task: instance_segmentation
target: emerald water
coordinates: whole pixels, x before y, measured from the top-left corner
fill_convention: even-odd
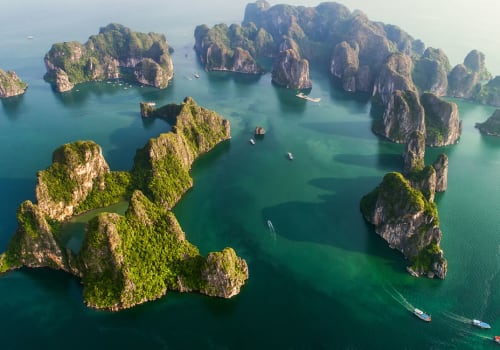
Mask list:
[[[443,238],[441,243],[450,268],[444,281],[412,278],[405,271],[405,259],[385,243],[361,217],[358,200],[380,182],[385,172],[401,170],[402,147],[372,135],[369,96],[353,96],[338,90],[322,70],[312,70],[312,97],[322,97],[318,105],[295,98],[295,92],[273,87],[269,74],[260,77],[204,72],[192,51],[194,25],[241,22],[245,1],[183,2],[183,7],[152,1],[109,1],[105,7],[95,0],[73,3],[54,0],[27,5],[14,2],[0,6],[0,68],[14,70],[30,85],[25,95],[0,102],[0,249],[4,251],[17,225],[15,216],[18,205],[25,199],[33,199],[37,171],[50,165],[52,151],[63,143],[89,138],[99,143],[112,170],[129,170],[135,151],[150,138],[170,129],[162,120],[141,121],[138,102],[179,103],[188,95],[204,106],[216,111],[231,121],[232,138],[198,160],[192,169],[195,185],[174,210],[189,240],[205,254],[231,245],[249,263],[250,279],[237,297],[227,300],[170,292],[160,300],[117,313],[90,310],[83,305],[81,285],[77,279],[61,272],[43,269],[14,271],[0,277],[1,349],[62,348],[241,349],[448,349],[493,349],[492,335],[500,334],[500,185],[500,139],[482,137],[473,125],[486,119],[495,109],[457,100],[464,129],[458,145],[427,150],[428,163],[444,151],[449,157],[448,191],[437,196]],[[135,30],[163,32],[175,50],[173,57],[176,74],[171,87],[161,91],[136,85],[103,82],[80,85],[67,94],[55,94],[43,80],[43,55],[55,41],[85,40],[109,22],[118,22]],[[454,65],[472,48],[483,49],[493,73],[500,74],[487,52],[498,36],[484,37],[484,48],[467,27],[444,40],[438,33],[428,40],[445,41]],[[408,7],[417,5],[409,33],[427,42],[428,25],[417,20],[426,16],[420,5],[404,0]],[[366,10],[370,17],[404,26],[395,8],[378,17],[375,1]],[[408,309],[418,307],[433,315],[430,325],[418,320]],[[267,134],[252,146],[249,141],[257,124],[266,127]],[[490,323],[492,330],[482,331],[467,324],[474,317]],[[75,237],[68,237],[68,245],[76,248],[83,232],[77,221]],[[345,1],[347,7],[364,9],[361,1]],[[286,152],[293,152],[294,161],[287,160]],[[454,22],[455,15],[441,20]],[[316,6],[315,2],[292,2]]]

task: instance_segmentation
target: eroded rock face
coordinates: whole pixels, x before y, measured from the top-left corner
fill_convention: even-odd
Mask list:
[[[295,50],[289,49],[280,53],[280,55],[274,60],[272,75],[272,81],[276,84],[287,88],[298,89],[312,88],[312,84],[309,75],[309,62],[305,59],[301,59],[299,54]]]
[[[396,90],[391,96],[386,105],[381,122],[374,124],[373,131],[383,136],[396,143],[407,143],[409,138],[412,133],[417,132],[424,134],[426,133],[426,128],[424,116],[424,110],[420,102],[417,94],[413,91],[404,91]]]
[[[413,65],[411,58],[407,55],[401,54],[393,54],[389,56],[375,81],[372,94],[376,102],[385,107],[393,97],[393,94],[397,91],[411,91],[416,92],[416,89],[411,78],[411,74]]]
[[[42,213],[55,220],[62,221],[72,216],[77,205],[85,199],[94,186],[104,186],[104,174],[109,173],[109,167],[102,154],[102,149],[92,141],[79,141],[74,143],[63,145],[53,153],[53,164],[47,169],[38,173],[38,182],[36,188],[36,195],[38,207]]]
[[[6,72],[0,69],[0,98],[7,98],[23,94],[27,88],[29,86],[19,78],[15,72],[11,71]]]
[[[420,91],[430,92],[438,96],[443,96],[447,94],[448,86],[448,75],[451,69],[451,67],[447,56],[442,49],[427,48],[422,56],[415,60],[414,69],[412,73],[413,80]]]
[[[403,156],[404,163],[403,170],[404,174],[407,174],[413,171],[418,171],[424,168],[425,146],[425,136],[417,131],[414,131],[410,136],[407,143]]]
[[[467,98],[467,99],[475,97],[479,92],[481,88],[480,82],[491,78],[491,74],[487,70],[485,66],[485,58],[484,54],[476,50],[472,50],[466,57],[463,64],[459,64],[453,68],[448,77],[449,84],[448,95],[452,97]]]
[[[207,258],[202,271],[202,285],[200,292],[207,295],[220,297],[229,298],[239,293],[241,287],[248,278],[248,267],[246,261],[238,257],[232,248],[226,248],[220,252],[210,253]]]
[[[63,270],[74,274],[80,277],[80,273],[74,255],[68,250],[61,247],[54,237],[51,227],[40,209],[30,201],[25,201],[20,205],[17,215],[19,224],[15,235],[10,244],[9,249],[14,251],[18,258],[18,264],[31,268],[46,267]]]
[[[435,170],[436,174],[436,192],[442,192],[446,191],[447,187],[448,167],[448,156],[445,154],[440,154],[432,165]]]
[[[400,251],[410,260],[411,268],[418,275],[429,274],[441,278],[445,278],[447,266],[441,249],[439,245],[442,233],[439,227],[439,221],[435,204],[427,200],[421,192],[413,188],[408,181],[400,173],[389,173],[384,178],[381,184],[372,192],[364,197],[361,202],[361,210],[366,220],[375,226],[375,231],[388,242],[390,246]]]
[[[426,132],[426,144],[429,146],[444,146],[454,144],[457,142],[461,134],[461,123],[459,116],[458,106],[454,103],[445,101],[431,93],[425,93],[421,96],[420,100],[425,112]]]
[[[354,92],[358,90],[357,78],[359,66],[359,46],[355,43],[352,45],[345,41],[343,41],[335,46],[330,65],[330,71],[332,75],[342,80],[342,86],[345,91]]]

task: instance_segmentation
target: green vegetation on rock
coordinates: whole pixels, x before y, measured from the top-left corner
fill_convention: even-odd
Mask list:
[[[46,80],[54,85],[59,92],[71,90],[75,84],[84,82],[125,77],[121,72],[121,68],[134,68],[134,76],[138,82],[165,89],[173,75],[173,65],[170,57],[171,49],[168,45],[164,35],[155,33],[145,33],[135,32],[119,24],[111,24],[101,29],[98,35],[92,35],[84,45],[74,41],[54,44],[45,56],[45,62],[47,69]]]
[[[220,255],[212,252],[208,260],[200,255],[198,249],[185,239],[185,235],[170,209],[192,185],[189,169],[196,158],[230,137],[229,123],[214,112],[200,107],[189,97],[180,105],[169,105],[148,111],[154,116],[167,119],[172,125],[172,131],[150,140],[144,148],[138,151],[131,172],[110,172],[99,146],[91,141],[80,141],[62,146],[53,152],[53,163],[48,169],[39,172],[39,182],[37,186],[37,205],[25,200],[18,210],[18,228],[7,249],[0,257],[0,273],[23,266],[61,269],[82,278],[84,299],[87,306],[103,309],[118,310],[161,297],[169,290],[194,291],[227,298],[237,294],[248,277],[247,263],[231,250],[232,255],[223,250],[223,264],[210,265],[211,257]],[[129,200],[129,206],[124,216],[113,213],[100,213],[88,222],[83,243],[77,256],[60,241],[60,222],[78,213],[108,206],[123,200]],[[208,263],[211,267],[211,277],[207,280],[205,271]]]

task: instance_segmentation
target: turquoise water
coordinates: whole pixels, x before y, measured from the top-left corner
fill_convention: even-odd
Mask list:
[[[250,279],[237,297],[223,301],[195,294],[168,293],[163,299],[116,314],[88,309],[83,305],[80,281],[63,273],[44,269],[15,271],[0,277],[0,322],[2,349],[62,348],[241,349],[399,349],[430,348],[487,349],[496,346],[489,338],[500,333],[500,225],[498,209],[500,205],[500,140],[481,136],[473,126],[489,117],[494,109],[457,100],[464,129],[459,145],[427,150],[428,163],[443,151],[449,156],[449,188],[437,197],[443,234],[442,245],[449,263],[449,273],[445,281],[412,278],[404,271],[405,260],[374,233],[359,214],[359,199],[379,183],[385,172],[401,169],[402,146],[389,143],[372,134],[369,97],[356,97],[337,90],[323,71],[312,71],[312,96],[322,98],[317,105],[296,98],[293,92],[271,86],[269,74],[258,78],[203,71],[194,58],[192,33],[195,24],[241,21],[244,5],[236,2],[226,8],[185,1],[191,12],[149,7],[152,1],[140,2],[125,1],[97,12],[95,0],[70,5],[53,0],[49,4],[28,6],[9,3],[0,15],[3,36],[0,47],[0,68],[13,69],[31,85],[23,97],[0,102],[0,249],[4,250],[16,227],[15,210],[24,199],[33,199],[37,171],[50,165],[52,151],[62,143],[91,138],[101,145],[112,170],[130,169],[135,150],[169,126],[161,120],[143,122],[139,115],[139,101],[149,100],[162,104],[181,101],[187,95],[230,120],[233,138],[198,160],[191,171],[196,184],[174,210],[189,240],[198,245],[203,254],[232,245],[249,263]],[[54,41],[83,40],[113,20],[137,30],[164,32],[176,50],[173,56],[176,74],[171,87],[162,91],[146,87],[101,83],[79,85],[74,91],[62,95],[54,93],[43,80],[43,55]],[[414,305],[433,315],[430,325],[418,320],[409,310]],[[248,142],[256,125],[263,125],[268,133],[253,146]],[[491,323],[493,330],[481,331],[466,323],[474,317]],[[77,249],[82,233],[81,229],[67,244]],[[286,159],[286,152],[294,153],[294,161]],[[272,221],[274,231],[270,230],[266,220]],[[192,79],[196,71],[201,79]]]

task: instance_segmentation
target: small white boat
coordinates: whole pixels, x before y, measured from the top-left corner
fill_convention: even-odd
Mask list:
[[[253,138],[252,138],[249,140],[250,144],[255,145],[255,142]]]
[[[289,160],[293,160],[293,154],[291,152],[287,152],[287,156]]]
[[[199,77],[200,79],[200,75],[197,73],[192,74],[194,75],[194,77],[198,79]]]
[[[297,94],[296,93],[296,97],[312,102],[316,102],[314,103],[320,102],[321,98],[313,98],[308,96],[301,92]]]
[[[28,35],[27,38],[29,40],[33,40],[34,38],[34,36],[32,35]]]
[[[422,320],[426,322],[431,322],[431,316],[428,314],[417,308],[415,308],[413,312],[414,316],[415,315]]]
[[[491,327],[488,323],[475,319],[472,320],[472,325],[473,325],[479,328],[486,329],[490,329]]]

